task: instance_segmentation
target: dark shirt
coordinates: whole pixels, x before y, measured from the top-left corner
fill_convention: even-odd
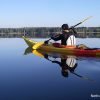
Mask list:
[[[61,40],[61,45],[67,45],[67,43],[66,42],[69,37],[69,36],[74,35],[75,37],[77,33],[74,29],[73,31],[66,32],[62,32],[62,34],[60,34],[54,37],[52,37],[50,38],[56,41]]]

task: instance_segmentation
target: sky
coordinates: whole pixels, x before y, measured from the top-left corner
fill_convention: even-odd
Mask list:
[[[96,27],[100,26],[100,0],[0,0],[0,28],[8,28],[25,27],[59,27],[63,24],[66,23],[70,26],[74,25],[80,22],[86,18],[90,16],[94,16],[93,17],[82,24],[78,26],[95,27]]]

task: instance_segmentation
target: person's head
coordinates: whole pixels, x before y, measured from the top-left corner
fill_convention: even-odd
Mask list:
[[[68,77],[68,70],[62,70],[61,73],[63,77]]]
[[[62,31],[70,30],[69,29],[69,28],[68,24],[63,24],[61,27]]]

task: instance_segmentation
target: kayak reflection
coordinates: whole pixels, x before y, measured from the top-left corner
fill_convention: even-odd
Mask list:
[[[79,59],[75,56],[69,55],[65,55],[56,53],[46,52],[39,50],[33,50],[33,49],[29,47],[25,49],[24,55],[26,55],[32,53],[37,56],[44,58],[49,61],[51,62],[59,65],[61,69],[61,73],[63,77],[68,77],[69,75],[69,73],[71,73],[80,78],[83,79],[91,81],[95,81],[83,76],[76,73],[75,74],[75,69],[76,69],[78,65],[77,60]]]

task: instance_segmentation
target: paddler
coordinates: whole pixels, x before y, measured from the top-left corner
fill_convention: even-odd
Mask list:
[[[75,31],[74,27],[69,28],[68,24],[64,24],[61,26],[62,34],[59,34],[55,36],[52,36],[51,39],[53,39],[55,41],[61,40],[61,45],[68,46],[76,46],[76,40],[75,36],[77,36],[77,32]],[[45,44],[49,43],[48,42],[48,40],[44,42],[46,43]]]
[[[57,47],[61,47],[67,46],[70,48],[74,48],[83,49],[90,49],[90,48],[83,44],[76,45],[76,39],[77,33],[74,27],[69,28],[68,24],[64,24],[61,26],[62,32],[62,34],[59,34],[55,36],[52,36],[51,39],[55,41],[61,40],[61,46],[60,45],[60,44],[56,43],[52,44]],[[48,40],[43,43],[48,44],[49,41]]]
[[[45,58],[53,63],[54,63],[58,64],[61,68],[61,73],[63,77],[68,77],[69,73],[69,72],[73,73],[77,66],[77,62],[75,57],[71,56],[66,57],[68,58],[61,58],[60,61],[54,60],[54,61],[49,59],[49,56],[46,54],[44,54],[44,58]]]

